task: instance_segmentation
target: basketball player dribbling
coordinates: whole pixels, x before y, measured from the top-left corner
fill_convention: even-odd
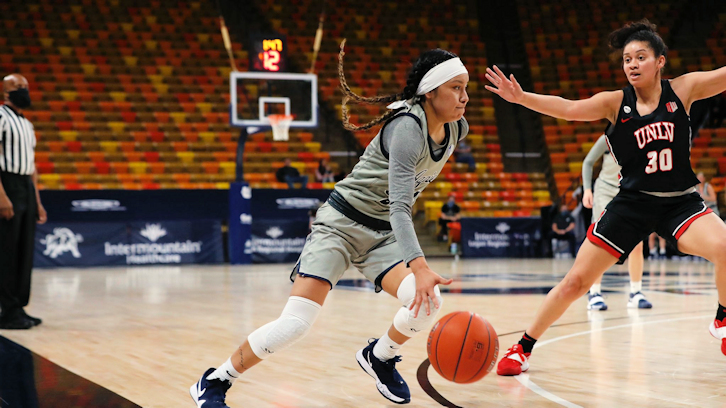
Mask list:
[[[241,374],[266,358],[287,348],[305,336],[316,319],[327,295],[350,265],[355,266],[375,287],[397,298],[402,304],[387,332],[356,353],[357,364],[375,380],[377,389],[388,400],[402,405],[411,401],[407,384],[395,368],[401,357],[396,355],[401,346],[415,334],[430,328],[442,303],[438,285],[452,283],[430,269],[418,243],[412,220],[412,205],[418,195],[440,172],[460,140],[467,135],[469,127],[463,116],[469,99],[466,89],[469,79],[468,72],[459,58],[450,52],[439,49],[424,52],[414,64],[402,94],[366,98],[354,94],[347,85],[343,72],[344,41],[341,45],[339,72],[343,94],[343,123],[349,130],[363,130],[384,122],[383,127],[367,147],[359,162],[345,179],[337,183],[327,202],[319,209],[302,253],[291,275],[294,282],[289,299],[278,319],[255,330],[219,369],[210,368],[189,391],[199,408],[224,408],[226,392]],[[346,104],[349,100],[358,103],[390,103],[389,112],[360,127],[350,124]]]
[[[670,80],[661,80],[661,71],[665,65],[667,48],[653,25],[647,19],[624,26],[610,34],[609,41],[611,48],[622,56],[622,65],[630,85],[621,90],[599,93],[588,99],[573,101],[554,96],[524,92],[512,74],[508,79],[497,67],[487,70],[487,77],[493,85],[485,87],[511,103],[517,103],[543,114],[572,121],[595,121],[605,118],[611,122],[607,132],[608,148],[618,164],[622,166],[619,192],[589,230],[572,267],[562,281],[550,291],[519,343],[511,347],[499,363],[497,371],[498,375],[517,375],[529,368],[529,358],[535,343],[575,300],[584,295],[597,278],[620,259],[625,259],[633,248],[653,231],[669,240],[680,252],[700,256],[714,263],[719,302],[716,318],[708,327],[711,334],[722,342],[721,351],[726,354],[726,238],[726,225],[706,206],[694,187],[698,183],[690,164],[690,120],[688,114],[692,103],[726,91],[726,66],[715,71],[689,73]]]
[[[582,201],[584,207],[593,209],[592,214],[592,223],[595,223],[604,210],[606,205],[617,195],[618,191],[620,168],[608,150],[606,136],[602,134],[591,148],[583,162],[582,173],[584,191]],[[643,244],[641,240],[630,253],[627,260],[630,279],[630,294],[627,307],[631,308],[650,309],[652,305],[642,292],[642,281],[644,257],[643,252]],[[602,276],[599,276],[590,289],[587,306],[588,310],[603,311],[607,310],[607,306],[601,293],[601,286]],[[593,196],[592,183],[592,170],[595,163],[602,156],[602,167],[595,184],[595,191]]]

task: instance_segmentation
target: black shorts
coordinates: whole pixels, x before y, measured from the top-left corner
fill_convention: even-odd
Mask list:
[[[644,193],[625,190],[621,190],[606,207],[598,220],[590,226],[587,236],[592,243],[604,249],[623,262],[635,246],[646,238],[651,232],[655,232],[669,242],[677,250],[677,241],[688,228],[693,221],[702,216],[712,212],[704,203],[700,195],[696,192],[687,195],[675,197],[658,197]]]

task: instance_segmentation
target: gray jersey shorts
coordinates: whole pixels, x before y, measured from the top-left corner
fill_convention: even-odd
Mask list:
[[[598,220],[608,204],[619,192],[619,188],[605,182],[599,178],[595,180],[595,185],[593,201],[592,222],[594,223]]]
[[[395,266],[403,261],[403,255],[392,231],[376,231],[360,224],[350,219],[332,207],[326,201],[317,212],[316,218],[312,225],[312,231],[308,236],[300,257],[291,274],[291,280],[294,280],[296,275],[307,276],[327,281],[333,287],[352,263],[367,279],[375,284],[377,292],[381,291],[381,281],[384,275]]]

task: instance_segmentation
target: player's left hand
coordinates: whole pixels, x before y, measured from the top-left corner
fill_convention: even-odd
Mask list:
[[[494,64],[493,69],[487,68],[485,77],[495,86],[485,85],[486,89],[498,95],[507,101],[513,103],[521,103],[524,97],[524,92],[512,73],[509,78]]]

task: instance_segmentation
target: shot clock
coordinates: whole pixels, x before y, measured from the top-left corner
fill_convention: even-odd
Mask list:
[[[286,69],[286,49],[287,47],[285,35],[272,34],[268,35],[256,35],[251,38],[253,51],[250,55],[250,71],[284,72]]]

